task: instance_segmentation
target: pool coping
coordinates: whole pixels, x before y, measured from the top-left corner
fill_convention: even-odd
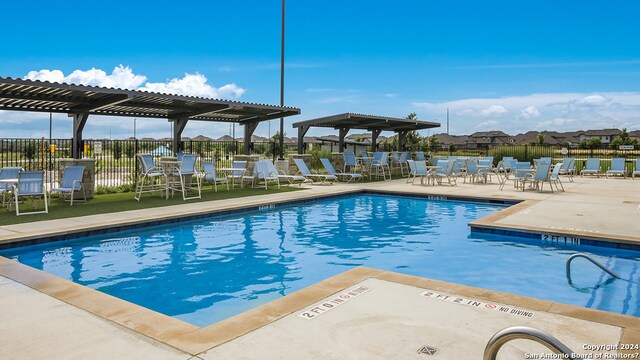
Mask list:
[[[640,341],[640,320],[635,317],[494,291],[363,267],[353,269],[227,319],[205,327],[199,327],[42,271],[0,256],[0,275],[22,284],[131,330],[193,355],[200,353],[257,329],[358,283],[370,277],[408,285],[517,306],[625,328],[625,333],[636,341]],[[161,222],[174,222],[255,209],[262,206],[309,202],[321,199],[360,194],[402,195],[436,200],[475,201],[491,203],[508,203],[512,206],[468,224],[478,227],[538,232],[541,228],[523,227],[506,227],[495,222],[539,202],[535,200],[521,200],[509,198],[457,196],[390,190],[359,188],[340,189],[328,194],[307,193],[285,201],[278,198],[266,200],[262,199],[241,204],[228,205],[186,213],[182,216],[169,215],[142,222],[138,219],[115,223],[101,224],[72,231],[49,232],[50,236],[59,236],[61,240],[87,233],[120,231],[129,224],[138,227]],[[42,235],[31,235],[26,238],[19,238],[10,242],[25,247],[33,238]]]

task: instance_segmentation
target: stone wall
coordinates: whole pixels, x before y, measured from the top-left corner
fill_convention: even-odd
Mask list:
[[[344,157],[342,153],[338,152],[333,152],[331,155],[331,159],[330,159],[332,164],[336,170],[343,170],[344,166]]]
[[[260,160],[259,155],[235,155],[233,159],[235,161],[246,161],[246,173],[248,174],[252,174],[255,166],[255,163],[259,161]]]
[[[308,154],[290,154],[289,157],[289,174],[295,174],[299,172],[299,171],[294,161],[294,159],[303,159],[309,169],[311,169],[311,161],[312,155]]]

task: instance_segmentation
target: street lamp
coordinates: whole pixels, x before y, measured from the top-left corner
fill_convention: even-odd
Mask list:
[[[284,65],[285,43],[285,0],[282,0],[282,8],[281,41],[281,65],[280,88],[280,106],[284,106]],[[280,137],[279,141],[280,149],[279,159],[284,161],[284,151],[283,147],[284,135],[284,119],[282,116],[280,119]]]

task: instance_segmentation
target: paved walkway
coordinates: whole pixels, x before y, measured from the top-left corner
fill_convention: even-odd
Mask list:
[[[202,329],[168,319],[157,319],[149,325],[144,322],[150,316],[149,311],[129,306],[127,317],[119,313],[122,301],[112,299],[109,306],[86,293],[92,292],[78,285],[59,280],[33,269],[27,271],[5,261],[0,267],[0,314],[0,358],[61,359],[74,358],[129,358],[188,359],[193,355],[205,358],[269,359],[276,358],[419,358],[417,350],[424,345],[436,346],[444,358],[480,357],[479,352],[491,333],[504,326],[522,324],[522,320],[419,295],[426,289],[519,307],[537,312],[535,318],[528,322],[558,334],[567,334],[566,342],[577,350],[584,343],[607,344],[622,340],[640,342],[640,319],[508,295],[484,290],[390,274],[372,279],[360,276],[345,282],[343,278],[326,280],[333,286],[321,284],[283,298],[244,315],[242,322],[217,324]],[[409,192],[446,196],[497,198],[527,201],[477,222],[482,226],[518,228],[530,231],[546,231],[640,243],[640,181],[613,179],[577,179],[572,183],[565,182],[566,193],[521,192],[508,186],[501,192],[495,184],[460,184],[455,187],[410,185],[401,180],[363,184],[338,184],[331,186],[309,186],[307,190],[133,211],[0,227],[0,243],[35,238],[49,234],[59,234],[214,211],[267,204],[296,199],[308,199],[345,192],[371,190],[394,192]],[[305,320],[297,316],[300,311],[341,291],[360,285],[371,287],[371,291],[336,309],[313,320]],[[523,351],[543,351],[520,343],[507,351],[522,357]],[[237,337],[231,330],[239,328],[247,335]],[[567,326],[578,326],[585,331],[567,331]],[[222,337],[220,329],[232,332]],[[180,331],[167,329],[175,325]]]

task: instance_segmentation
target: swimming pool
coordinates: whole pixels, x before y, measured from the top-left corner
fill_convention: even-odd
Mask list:
[[[244,212],[133,230],[0,251],[1,255],[61,277],[199,326],[206,326],[360,265],[593,308],[640,316],[640,288],[636,282],[627,279],[637,279],[640,252],[574,245],[569,248],[542,244],[540,240],[472,233],[467,226],[469,222],[503,209],[506,205],[367,194],[361,194],[283,206],[263,211]],[[621,275],[623,279],[610,281],[604,272],[581,259],[573,263],[573,285],[567,284],[564,269],[566,258],[577,251],[589,253]]]

